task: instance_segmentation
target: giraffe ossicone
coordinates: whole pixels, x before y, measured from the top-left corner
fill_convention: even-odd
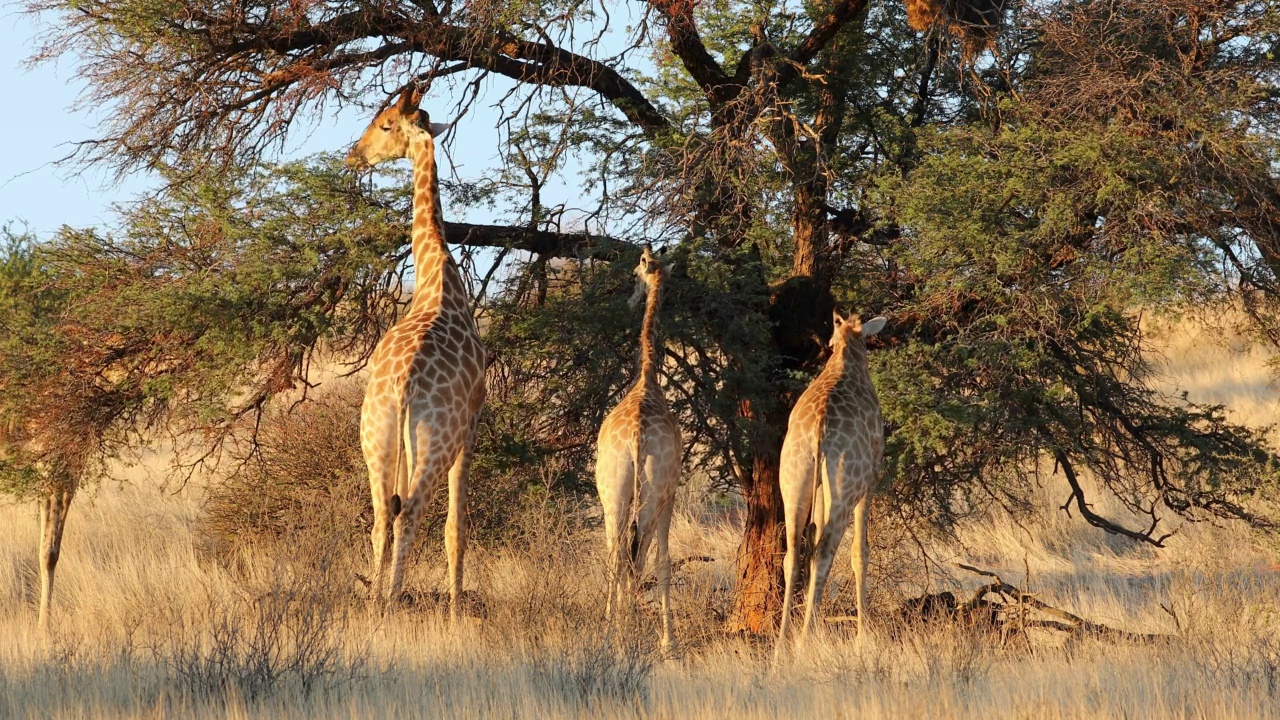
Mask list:
[[[810,524],[814,526],[803,624],[796,645],[800,648],[817,620],[830,568],[852,514],[854,523],[853,562],[857,596],[858,638],[862,639],[866,623],[865,578],[867,567],[867,511],[874,485],[879,475],[884,446],[883,423],[879,402],[868,370],[865,339],[881,331],[888,320],[879,316],[863,324],[855,314],[845,318],[837,312],[833,314],[832,354],[825,366],[800,397],[790,415],[781,457],[780,480],[786,526],[787,551],[784,562],[785,592],[779,635],[774,655],[775,666],[786,644],[799,567],[801,539]]]
[[[646,302],[641,334],[640,376],[615,408],[606,416],[597,438],[596,485],[604,513],[608,583],[606,617],[614,620],[625,604],[630,610],[651,542],[657,544],[656,572],[662,617],[662,647],[670,653],[674,648],[670,600],[670,561],[668,539],[676,490],[680,480],[682,441],[679,427],[667,404],[657,376],[661,346],[657,338],[657,316],[668,270],[646,246],[636,269],[637,287],[630,304],[634,307],[642,298]]]
[[[442,481],[448,477],[448,510],[445,531],[451,618],[458,619],[467,536],[467,486],[475,440],[476,422],[484,400],[486,356],[471,310],[470,296],[446,244],[433,137],[450,126],[431,123],[427,112],[419,108],[421,91],[413,85],[402,92],[397,101],[381,110],[346,157],[348,166],[367,167],[404,157],[413,162],[413,206],[412,249],[415,284],[410,308],[380,341],[370,359],[370,377],[361,412],[361,446],[368,469],[373,505],[371,599],[381,601],[388,549],[393,551],[388,599],[394,602],[401,595],[406,560],[427,504]]]

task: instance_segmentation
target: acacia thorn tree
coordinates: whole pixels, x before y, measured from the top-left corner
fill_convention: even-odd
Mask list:
[[[506,163],[496,172],[451,185],[453,203],[508,208],[511,226],[452,226],[449,238],[467,247],[496,247],[502,290],[485,296],[486,330],[504,413],[539,408],[557,421],[535,451],[584,455],[593,426],[626,371],[626,353],[555,327],[603,328],[625,271],[619,238],[673,243],[677,260],[666,320],[669,388],[688,427],[690,462],[714,469],[741,490],[747,509],[731,628],[759,632],[777,619],[782,541],[777,465],[789,407],[822,358],[832,306],[839,303],[893,318],[885,340],[871,355],[888,426],[886,506],[913,521],[944,525],[985,504],[1020,505],[1027,496],[1039,457],[1052,457],[1072,509],[1101,529],[1160,546],[1174,518],[1230,517],[1272,527],[1251,496],[1275,483],[1277,467],[1261,435],[1228,422],[1221,409],[1165,398],[1154,389],[1139,316],[1211,303],[1239,303],[1254,338],[1274,344],[1280,201],[1275,191],[1277,18],[1265,2],[1173,0],[907,0],[833,0],[818,3],[661,0],[583,3],[404,0],[246,0],[35,0],[51,30],[38,60],[73,49],[89,102],[109,109],[100,136],[81,146],[81,159],[126,171],[165,167],[177,184],[252,166],[304,121],[340,103],[376,104],[411,80],[453,90],[462,115],[486,82],[506,93],[493,137],[469,126],[467,141],[493,143]],[[299,318],[334,318],[336,301],[315,314],[293,305],[244,312],[270,337],[271,376],[283,386],[297,380],[316,337],[340,337],[336,325],[290,335]],[[1137,528],[1095,512],[1079,479],[1084,468],[1147,523]],[[335,279],[297,266],[290,297],[335,297],[356,268],[346,265]],[[376,231],[377,242],[345,249],[386,272],[403,245]],[[576,173],[582,207],[545,206],[543,189]],[[244,235],[268,251],[282,240]],[[210,228],[241,223],[225,213]]]

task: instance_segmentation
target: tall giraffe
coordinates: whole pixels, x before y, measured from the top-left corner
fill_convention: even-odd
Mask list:
[[[39,528],[38,569],[40,587],[38,617],[38,626],[41,631],[47,631],[51,621],[54,578],[60,555],[63,534],[69,508],[78,486],[79,473],[67,466],[69,459],[56,457],[46,451],[49,443],[43,441],[30,425],[13,421],[0,421],[0,461],[17,459],[21,464],[32,467],[41,477],[39,504]]]
[[[853,567],[857,593],[858,636],[862,638],[865,621],[865,577],[867,565],[867,508],[882,458],[884,439],[880,405],[868,371],[865,339],[882,330],[887,320],[879,316],[863,324],[855,314],[844,319],[837,311],[833,316],[832,355],[821,372],[800,397],[790,415],[781,457],[780,479],[787,533],[787,550],[784,562],[785,592],[780,631],[773,661],[778,661],[787,636],[793,601],[800,541],[811,520],[815,528],[804,619],[798,645],[802,645],[817,618],[830,567],[853,512],[854,525]]]
[[[413,202],[412,251],[416,281],[410,308],[379,342],[370,361],[371,374],[361,413],[361,443],[369,474],[373,506],[371,589],[374,600],[381,597],[388,545],[394,538],[394,555],[389,597],[393,602],[401,593],[405,563],[425,508],[443,478],[448,475],[448,511],[445,532],[452,619],[458,618],[467,535],[467,482],[474,446],[477,417],[484,400],[486,355],[473,318],[466,287],[445,242],[433,136],[449,126],[429,123],[428,113],[418,108],[421,92],[415,87],[403,91],[396,103],[381,110],[346,157],[348,166],[367,167],[406,156],[413,162]]]
[[[650,542],[657,541],[657,573],[662,615],[662,647],[668,651],[673,650],[669,585],[671,569],[668,540],[675,493],[679,483],[682,443],[679,427],[667,404],[657,376],[660,346],[657,339],[657,316],[668,271],[645,246],[635,271],[638,281],[631,303],[633,307],[643,298],[646,302],[640,338],[641,348],[640,373],[632,388],[606,417],[599,432],[595,480],[604,512],[607,554],[610,566],[606,616],[612,618],[623,602],[631,602],[635,581],[641,576]]]

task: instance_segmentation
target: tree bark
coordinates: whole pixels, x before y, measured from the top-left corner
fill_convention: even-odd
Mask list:
[[[772,294],[768,313],[773,332],[771,351],[776,354],[775,372],[767,395],[768,407],[753,406],[749,401],[743,401],[741,414],[756,425],[751,440],[751,473],[743,479],[742,491],[747,508],[743,540],[738,553],[738,587],[736,601],[728,623],[728,631],[757,634],[773,632],[779,622],[782,603],[782,561],[785,555],[785,527],[779,482],[781,449],[791,411],[800,391],[789,380],[797,369],[815,369],[821,354],[821,345],[816,340],[823,332],[833,304],[828,284],[807,276],[796,276],[777,286]]]
[[[779,482],[779,463],[782,441],[786,428],[787,407],[780,407],[767,414],[764,426],[750,444],[753,456],[751,471],[742,488],[746,508],[745,527],[737,558],[738,574],[735,605],[726,628],[731,632],[757,634],[772,632],[777,626],[782,605],[783,560],[786,550],[785,543],[783,507]],[[744,415],[751,416],[750,403],[744,402]]]
[[[752,472],[742,488],[747,510],[743,538],[738,554],[738,589],[736,603],[728,627],[729,631],[759,634],[771,632],[778,626],[783,597],[783,560],[786,552],[784,511],[780,490],[780,460],[790,412],[800,392],[788,382],[796,370],[816,370],[822,351],[823,338],[834,301],[820,260],[829,249],[827,209],[828,182],[822,162],[812,139],[802,143],[789,136],[783,124],[783,135],[776,144],[792,148],[785,162],[792,173],[795,208],[792,219],[795,248],[791,277],[772,291],[768,310],[777,369],[768,396],[774,401],[766,408],[757,409],[744,402],[744,417],[761,420],[751,440]],[[818,116],[819,141],[826,145],[835,143],[833,127],[838,129],[841,115],[837,96],[829,92],[823,94],[824,107]]]

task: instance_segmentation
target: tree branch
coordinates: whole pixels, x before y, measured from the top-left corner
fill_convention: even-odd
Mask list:
[[[778,79],[779,85],[784,85],[795,79],[799,74],[799,70],[813,60],[817,55],[849,21],[855,18],[867,8],[868,0],[838,0],[817,22],[808,35],[788,56],[789,64],[780,68]]]
[[[566,233],[531,229],[527,227],[513,226],[483,225],[453,222],[445,222],[446,242],[469,247],[485,247],[508,248],[526,251],[542,257],[560,257],[608,261],[617,260],[623,249],[632,245],[624,241],[583,231]]]
[[[184,30],[196,37],[208,37],[206,49],[195,51],[214,66],[223,66],[237,56],[255,65],[273,58],[287,58],[282,65],[263,76],[263,86],[256,89],[246,87],[241,100],[224,105],[228,112],[265,99],[267,95],[278,94],[309,70],[325,72],[383,62],[391,56],[416,51],[471,68],[490,71],[524,83],[552,86],[568,86],[590,88],[621,111],[629,121],[651,135],[669,127],[669,121],[644,94],[613,67],[546,42],[531,41],[500,31],[480,35],[475,29],[448,23],[431,16],[422,21],[369,8],[336,16],[326,21],[303,26],[229,21],[202,13],[191,14]],[[334,49],[376,39],[384,44],[362,52],[331,54]],[[99,22],[112,22],[109,18],[99,18]]]
[[[730,88],[735,84],[705,47],[699,34],[693,14],[693,0],[649,0],[649,4],[661,14],[666,22],[669,39],[673,50],[698,85],[713,102],[719,103],[728,102],[742,87]]]
[[[1165,547],[1164,541],[1173,534],[1168,533],[1156,538],[1149,531],[1145,533],[1128,529],[1113,522],[1093,512],[1086,500],[1073,467],[1065,453],[1054,447],[1053,454],[1056,462],[1062,470],[1072,491],[1072,495],[1062,509],[1066,510],[1071,500],[1075,500],[1077,508],[1083,518],[1090,524],[1107,532],[1127,537],[1159,547]],[[1042,433],[1048,433],[1042,429]]]

